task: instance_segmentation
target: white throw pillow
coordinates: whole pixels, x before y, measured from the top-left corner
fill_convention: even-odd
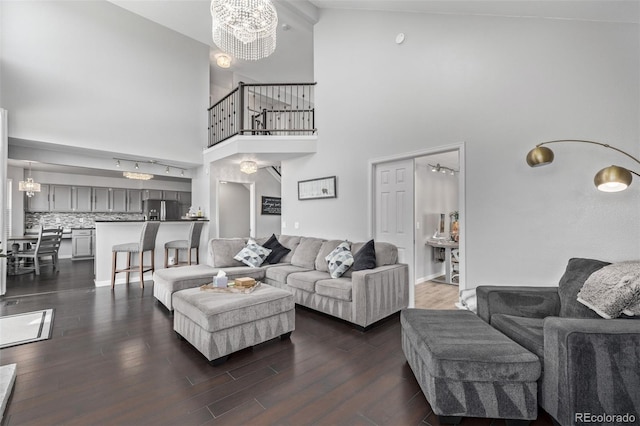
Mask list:
[[[337,246],[331,253],[325,257],[331,277],[334,278],[338,278],[341,276],[350,268],[354,261],[353,255],[350,250],[350,244],[348,241],[344,241]]]
[[[246,246],[233,258],[249,266],[256,268],[262,265],[262,264],[271,252],[272,250],[268,249],[257,244],[253,239],[249,239]]]

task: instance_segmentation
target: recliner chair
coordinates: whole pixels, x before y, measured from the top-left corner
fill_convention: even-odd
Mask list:
[[[622,319],[604,319],[577,301],[577,295],[588,276],[609,263],[588,259],[571,259],[558,287],[479,286],[476,290],[478,303],[478,316],[540,358],[543,369],[538,388],[538,404],[562,425],[582,424],[587,416],[606,415],[634,416],[637,422],[640,418],[640,322],[638,316]]]

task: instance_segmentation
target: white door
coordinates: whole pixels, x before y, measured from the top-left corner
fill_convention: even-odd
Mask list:
[[[409,264],[410,300],[410,306],[413,305],[414,261],[414,159],[409,159],[390,162],[380,163],[375,166],[374,210],[375,222],[375,233],[374,238],[379,241],[389,242],[397,246],[399,262]]]

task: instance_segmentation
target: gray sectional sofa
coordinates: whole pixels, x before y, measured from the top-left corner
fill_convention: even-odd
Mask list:
[[[376,268],[347,272],[339,278],[332,278],[329,273],[325,257],[340,244],[343,240],[326,240],[318,238],[282,235],[277,238],[281,245],[291,250],[279,263],[250,267],[233,258],[247,244],[247,238],[211,239],[208,244],[207,264],[157,270],[154,274],[154,296],[171,311],[173,310],[172,297],[174,292],[210,283],[219,270],[224,270],[229,278],[250,277],[275,287],[286,289],[293,294],[295,303],[347,321],[364,328],[407,307],[409,298],[408,265],[398,263],[397,248],[390,243],[375,242]],[[355,254],[365,243],[352,243],[351,250]],[[256,238],[257,244],[264,244],[268,238]]]

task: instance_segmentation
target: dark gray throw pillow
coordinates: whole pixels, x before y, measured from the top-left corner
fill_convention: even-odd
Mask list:
[[[376,263],[375,244],[373,239],[365,244],[354,256],[354,262],[350,269],[352,271],[356,271],[369,269],[373,269],[376,267]]]
[[[291,250],[281,245],[274,234],[262,245],[263,247],[273,250],[265,260],[266,263],[271,264],[275,264],[279,263],[282,258],[288,254]]]
[[[577,296],[586,281],[592,273],[611,263],[597,260],[580,258],[571,258],[568,263],[564,274],[559,282],[559,296],[561,304],[560,313],[560,317],[579,318],[602,318],[597,314],[577,301]]]

